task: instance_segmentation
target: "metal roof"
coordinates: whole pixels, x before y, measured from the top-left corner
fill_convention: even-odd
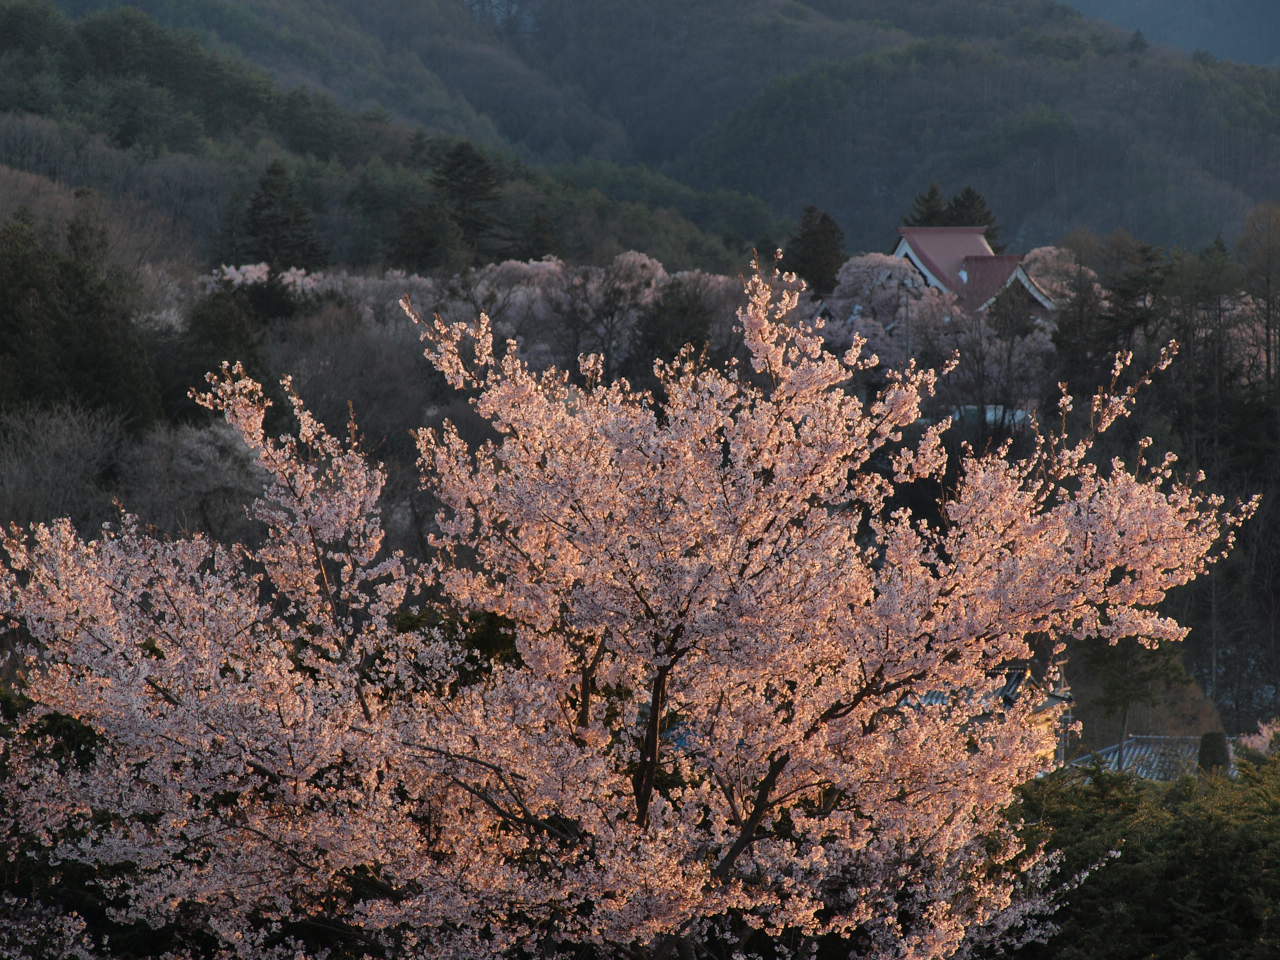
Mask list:
[[[1197,772],[1201,738],[1197,736],[1164,736],[1145,735],[1129,737],[1121,743],[1095,751],[1072,762],[1072,766],[1087,769],[1098,767],[1115,772],[1129,772],[1146,779],[1161,781],[1172,781]],[[1234,772],[1234,752],[1229,738],[1228,747],[1231,764],[1230,770]]]

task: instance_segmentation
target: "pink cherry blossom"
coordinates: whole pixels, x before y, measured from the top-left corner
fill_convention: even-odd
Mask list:
[[[666,957],[714,937],[736,951],[757,930],[801,948],[823,937],[846,938],[851,956],[937,958],[956,955],[976,932],[1035,925],[1036,902],[1016,899],[1017,874],[1038,862],[1001,814],[1015,786],[1042,770],[1053,753],[1053,717],[1034,696],[999,701],[1000,668],[1074,635],[1179,639],[1185,631],[1157,609],[1167,590],[1197,576],[1224,551],[1251,505],[1233,508],[1174,478],[1166,460],[1094,465],[1088,440],[1042,435],[1026,459],[968,452],[949,464],[938,426],[921,426],[921,403],[936,387],[935,373],[910,366],[884,374],[880,393],[864,400],[844,387],[872,363],[857,336],[834,355],[814,327],[790,318],[796,299],[757,271],[739,318],[751,365],[709,366],[688,350],[658,370],[662,399],[606,379],[600,356],[582,356],[577,373],[526,366],[513,342],[496,341],[489,321],[419,320],[427,355],[493,427],[490,441],[471,447],[451,424],[418,435],[423,483],[440,504],[429,562],[384,550],[378,504],[384,476],[353,440],[331,436],[288,389],[298,430],[279,439],[264,432],[265,394],[239,367],[224,367],[200,399],[237,429],[269,478],[254,511],[270,533],[259,546],[155,538],[130,515],[86,540],[66,522],[7,531],[0,573],[0,615],[27,631],[24,691],[34,702],[5,741],[7,836],[43,847],[48,860],[98,868],[124,922],[202,924],[228,957],[295,955],[290,925],[310,918],[342,932],[349,953],[430,958],[560,954],[576,943],[608,955]],[[447,625],[466,613],[497,614],[510,629],[512,656],[478,658]],[[42,724],[55,713],[77,719],[96,739],[83,764],[67,761]],[[943,490],[933,508],[909,510],[899,493]],[[1126,398],[1101,401],[1106,420],[1127,413]]]

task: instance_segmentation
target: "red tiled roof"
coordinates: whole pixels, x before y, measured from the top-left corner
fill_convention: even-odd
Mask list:
[[[994,252],[985,239],[985,226],[967,227],[902,227],[898,230],[924,266],[939,281],[958,294],[962,285],[958,275],[967,257],[994,256]]]
[[[955,291],[964,307],[972,310],[980,308],[999,293],[1011,279],[1023,259],[1020,255],[967,256],[963,261],[962,270],[967,279]]]
[[[956,295],[963,307],[970,310],[980,309],[999,293],[1017,273],[1023,259],[1022,255],[996,255],[986,240],[984,226],[959,226],[955,227],[900,227],[899,232],[918,262],[937,282]],[[1019,275],[1024,284],[1043,303],[1049,305],[1052,301],[1024,272]]]

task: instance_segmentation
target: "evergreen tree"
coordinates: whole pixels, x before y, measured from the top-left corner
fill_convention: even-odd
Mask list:
[[[965,187],[945,203],[938,183],[931,183],[929,189],[915,197],[911,212],[902,220],[905,226],[986,226],[985,235],[988,243],[998,253],[1004,249],[999,243],[999,230],[994,213],[990,209],[983,195],[970,186]]]
[[[0,362],[0,409],[22,405],[49,407],[66,404],[110,409],[143,424],[156,415],[158,396],[147,342],[133,321],[133,290],[123,275],[108,264],[105,232],[82,212],[69,221],[61,238],[51,230],[42,230],[28,217],[19,215],[0,227]]]
[[[931,184],[926,192],[917,195],[913,203],[912,211],[903,219],[903,224],[907,226],[937,226],[946,224],[947,206],[942,196],[940,187],[936,182]]]
[[[837,272],[847,258],[843,247],[844,239],[843,232],[830,215],[810,204],[803,212],[797,233],[788,242],[784,250],[786,268],[804,279],[814,297],[825,297],[835,289]]]
[[[1278,400],[1277,381],[1280,370],[1280,206],[1265,206],[1256,207],[1248,216],[1241,238],[1238,242],[1238,251],[1244,270],[1244,285],[1252,301],[1252,313],[1261,328],[1263,339],[1263,373],[1266,390]]]
[[[1168,644],[1152,648],[1133,638],[1111,643],[1093,638],[1084,638],[1072,645],[1071,655],[1080,663],[1091,680],[1091,687],[1094,691],[1090,706],[1100,710],[1120,727],[1116,740],[1124,740],[1132,733],[1131,718],[1134,708],[1140,706],[1154,706],[1166,701],[1190,681],[1176,648]]]
[[[674,279],[667,283],[657,297],[639,313],[633,350],[621,372],[634,384],[646,389],[659,389],[660,384],[653,370],[655,360],[671,361],[685,344],[692,344],[697,350],[706,350],[714,314],[709,306],[704,279],[695,274]]]
[[[547,213],[540,211],[534,213],[529,219],[516,244],[512,255],[517,259],[532,260],[555,254],[562,246],[553,220]]]
[[[1140,334],[1149,341],[1166,313],[1165,288],[1171,272],[1169,263],[1163,251],[1147,243],[1135,242],[1129,244],[1120,236],[1114,243],[1119,259],[1117,271],[1104,279],[1109,293],[1109,307],[1102,316],[1105,327],[1102,333],[1104,339],[1094,356],[1101,356],[1132,347]]]
[[[1236,747],[1236,776],[1200,774],[1169,785],[1103,771],[1068,770],[1029,782],[1022,790],[1023,803],[1014,813],[1064,855],[1061,873],[1066,876],[1087,868],[1088,875],[1052,919],[1061,930],[1045,944],[1031,943],[1011,955],[1018,960],[1134,960],[1225,957],[1241,960],[1263,960],[1279,955],[1280,933],[1275,920],[1275,904],[1280,901],[1280,823],[1275,814],[1276,797],[1280,795],[1280,757],[1248,753]],[[1215,766],[1224,763],[1222,738],[1214,737],[1217,749],[1204,758]]]
[[[985,234],[988,244],[998,253],[1005,249],[999,242],[999,230],[994,213],[990,209],[983,195],[970,186],[966,186],[949,201],[945,210],[942,225],[959,226],[987,226]]]
[[[236,259],[243,263],[267,262],[278,270],[293,267],[315,269],[325,265],[326,257],[310,214],[299,198],[284,163],[277,160],[269,164],[246,208]]]
[[[460,141],[446,152],[431,174],[431,182],[453,221],[460,231],[463,241],[474,253],[479,254],[493,238],[497,225],[494,210],[499,195],[500,181],[497,171],[484,155],[467,141]]]
[[[420,273],[435,270],[455,271],[465,267],[471,255],[459,226],[446,209],[438,203],[414,203],[401,212],[397,231],[388,254],[388,260],[393,266]]]

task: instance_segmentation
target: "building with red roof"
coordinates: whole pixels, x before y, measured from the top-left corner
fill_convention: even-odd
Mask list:
[[[1046,312],[1056,310],[1055,301],[1024,271],[1022,255],[997,255],[986,241],[984,226],[918,227],[899,227],[900,239],[893,255],[908,259],[930,285],[954,294],[962,308],[976,312],[987,309],[1000,293],[1012,284],[1020,285]]]

